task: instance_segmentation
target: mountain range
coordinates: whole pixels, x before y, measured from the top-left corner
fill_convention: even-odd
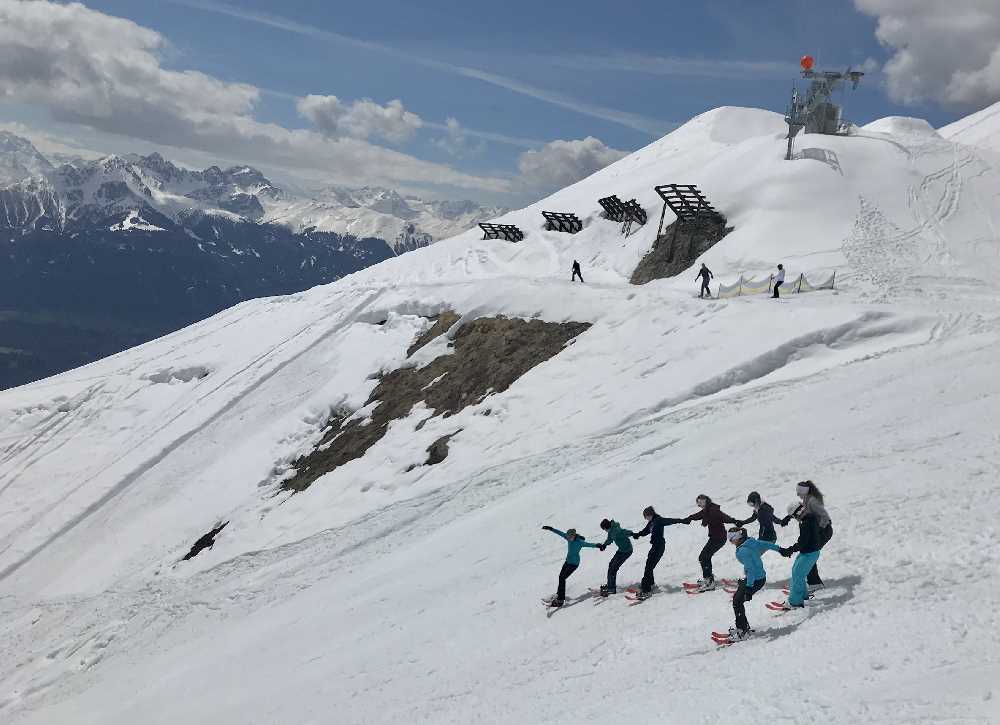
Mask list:
[[[330,187],[309,198],[286,191],[249,165],[189,171],[156,154],[107,157],[54,165],[25,138],[0,131],[0,239],[5,242],[7,262],[0,271],[0,388],[21,384],[94,360],[179,328],[239,302],[256,297],[292,293],[335,280],[387,258],[422,247],[505,212],[468,201],[429,201],[403,196],[391,189]]]

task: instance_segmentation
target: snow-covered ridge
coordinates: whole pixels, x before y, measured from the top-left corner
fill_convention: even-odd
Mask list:
[[[5,205],[9,226],[30,227],[42,219],[61,228],[74,225],[74,220],[117,217],[117,225],[124,225],[126,217],[148,208],[183,226],[185,216],[194,212],[232,219],[234,215],[250,223],[274,223],[284,225],[294,234],[316,231],[384,240],[399,253],[456,234],[507,210],[499,207],[484,207],[469,201],[426,201],[381,188],[329,188],[312,197],[297,196],[277,186],[256,169],[244,165],[221,169],[215,165],[199,172],[178,167],[157,153],[147,155],[109,156],[101,159],[53,165],[27,140],[7,132],[0,132],[0,190],[17,196]],[[41,214],[18,214],[19,207],[43,209]]]
[[[943,127],[939,129],[940,135],[947,139],[963,144],[976,146],[1000,153],[1000,101],[988,107]]]
[[[610,712],[624,722],[719,722],[744,709],[765,722],[992,722],[997,716],[998,589],[988,575],[1000,562],[990,536],[999,517],[994,420],[1000,419],[1000,261],[996,256],[1000,170],[995,155],[947,140],[916,122],[885,119],[850,137],[799,136],[794,161],[786,161],[782,116],[754,109],[725,108],[707,113],[591,177],[500,219],[525,231],[523,243],[484,240],[473,230],[297,295],[249,301],[189,328],[64,375],[0,394],[0,610],[0,714],[12,723],[312,722],[334,712],[337,723],[606,722]],[[702,527],[671,527],[654,599],[631,609],[619,597],[594,603],[585,589],[602,581],[609,553],[586,550],[568,588],[577,604],[547,617],[538,600],[553,590],[566,545],[539,526],[577,527],[593,541],[604,516],[636,528],[647,504],[669,517],[691,514],[697,493],[709,493],[732,516],[747,517],[746,494],[755,489],[780,510],[804,477],[821,486],[836,530],[819,563],[827,586],[803,612],[775,618],[762,607],[789,578],[789,561],[767,554],[768,586],[747,607],[756,637],[732,650],[717,652],[707,633],[732,624],[731,602],[721,591],[690,598],[677,585],[697,576]],[[498,393],[470,400],[447,418],[418,403],[360,457],[319,478],[301,495],[281,491],[291,465],[322,442],[334,415],[369,416],[369,398],[382,376],[411,363],[407,350],[448,309],[460,318],[424,354],[444,354],[460,326],[488,316],[590,324],[573,342]],[[627,279],[655,239],[659,207],[653,185],[697,183],[735,229],[701,257],[721,282],[766,274],[781,261],[791,274],[837,271],[838,289],[775,299],[698,300],[694,271],[638,287]],[[599,197],[637,198],[651,219],[627,238],[600,214]],[[543,230],[541,208],[576,212],[585,225],[575,236]],[[647,544],[642,540],[618,577],[622,585],[639,579]],[[182,563],[192,543],[224,522],[213,547]],[[740,575],[729,545],[715,557],[717,576]],[[428,446],[448,435],[450,452],[438,465],[426,465]],[[572,260],[580,260],[587,284],[569,282]],[[778,532],[783,545],[795,540],[794,527]]]

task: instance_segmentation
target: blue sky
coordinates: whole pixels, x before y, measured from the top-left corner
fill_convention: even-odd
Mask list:
[[[440,196],[463,196],[509,202],[526,201],[541,188],[520,181],[520,154],[558,139],[570,141],[593,137],[610,150],[595,157],[613,161],[614,153],[634,150],[705,110],[722,105],[747,105],[783,111],[801,54],[812,53],[821,67],[863,66],[870,72],[858,90],[845,94],[846,116],[861,124],[886,115],[915,115],[941,126],[989,102],[942,103],[936,98],[893,100],[882,67],[898,51],[876,38],[878,15],[861,13],[850,1],[761,0],[682,3],[641,1],[548,3],[509,0],[505,3],[383,0],[365,3],[244,0],[163,0],[151,4],[122,0],[88,0],[86,7],[103,15],[127,19],[163,37],[157,60],[167,71],[196,71],[229,84],[248,84],[260,90],[251,113],[255,122],[308,131],[319,122],[302,114],[296,100],[307,95],[334,96],[345,105],[367,98],[382,106],[397,98],[420,126],[401,140],[366,136],[360,141],[459,172],[441,184],[428,181],[433,171],[388,176],[398,186]],[[0,121],[19,122],[64,139],[72,135],[82,146],[147,151],[167,137],[128,126],[91,123],[66,110],[48,115],[43,105],[8,100],[0,106]],[[368,174],[359,161],[329,173],[337,183],[385,181],[383,172]],[[169,138],[170,155],[195,164],[211,156],[211,145],[197,142],[186,155],[184,139]],[[295,160],[276,162],[273,157],[239,159],[293,178]],[[302,173],[303,184],[323,182],[322,168]],[[494,180],[471,189],[462,175]],[[3,0],[11,13],[20,11],[16,0]],[[877,6],[881,0],[859,0]]]

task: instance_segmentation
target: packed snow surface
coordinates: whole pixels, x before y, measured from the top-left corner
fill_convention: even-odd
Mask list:
[[[997,453],[1000,412],[1000,169],[990,157],[910,121],[888,120],[849,137],[799,136],[794,161],[784,161],[784,122],[776,113],[726,107],[700,116],[659,141],[535,205],[500,218],[525,230],[524,242],[483,241],[472,231],[298,295],[247,302],[184,330],[86,367],[0,395],[0,716],[5,723],[341,723],[728,722],[736,718],[771,723],[997,722],[1000,718]],[[656,596],[634,608],[622,598],[579,598],[601,582],[610,553],[587,549],[569,585],[570,608],[548,613],[538,600],[553,593],[566,544],[539,527],[577,528],[595,542],[604,516],[638,529],[643,506],[677,518],[695,512],[695,495],[707,492],[731,515],[748,518],[747,492],[757,490],[780,511],[805,477],[823,489],[836,533],[818,563],[828,586],[801,612],[775,616],[763,607],[789,578],[790,560],[767,554],[769,585],[747,607],[755,638],[718,651],[708,634],[733,624],[729,598],[722,590],[689,597],[678,586],[699,576],[700,525],[670,527]],[[508,388],[444,419],[418,405],[365,454],[294,496],[280,491],[291,462],[319,442],[330,411],[363,407],[380,373],[402,365],[408,345],[446,308],[468,319],[495,315],[593,323],[572,344]],[[695,271],[637,288],[626,281],[655,238],[660,209],[654,184],[697,183],[735,229],[702,257],[721,282],[768,274],[782,261],[790,278],[838,273],[836,292],[699,301]],[[626,238],[599,214],[598,197],[638,198],[651,220]],[[578,213],[585,229],[576,236],[544,231],[541,209]],[[649,544],[642,539],[619,575],[620,585],[638,581]],[[457,430],[444,463],[423,467],[428,444]],[[193,541],[226,520],[213,548],[180,563]],[[731,545],[715,556],[717,576],[739,576]],[[572,260],[581,261],[586,285],[569,283]],[[779,542],[794,542],[795,525],[779,530]]]

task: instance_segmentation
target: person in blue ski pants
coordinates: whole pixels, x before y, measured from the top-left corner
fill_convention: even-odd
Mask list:
[[[795,502],[788,507],[789,514],[799,522],[799,536],[797,542],[791,546],[778,548],[781,555],[787,557],[797,553],[792,569],[791,583],[787,605],[795,609],[803,607],[808,594],[807,578],[810,571],[817,563],[822,545],[819,517],[800,502]]]
[[[733,598],[733,606],[735,617],[735,627],[729,630],[730,639],[743,639],[748,636],[750,629],[745,610],[745,603],[766,584],[766,573],[761,556],[768,550],[778,551],[779,547],[776,543],[750,538],[743,527],[734,527],[728,530],[727,538],[736,548],[736,558],[744,566],[744,577],[739,580],[738,586]]]
[[[543,529],[552,532],[566,540],[568,544],[566,559],[560,571],[558,580],[557,593],[551,602],[552,606],[558,607],[563,605],[565,598],[566,579],[580,566],[580,551],[584,548],[602,548],[598,544],[586,542],[584,537],[571,528],[566,533],[550,526],[542,526]]]

